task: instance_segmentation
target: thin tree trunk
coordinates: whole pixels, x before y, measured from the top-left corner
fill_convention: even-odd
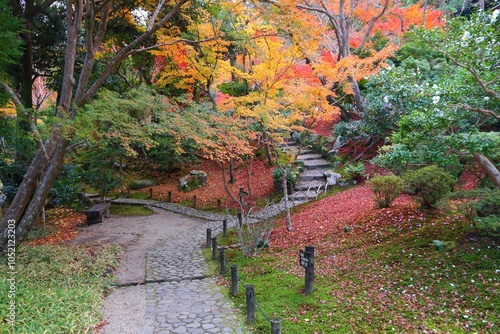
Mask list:
[[[231,158],[229,162],[229,174],[230,178],[229,179],[229,183],[232,184],[235,182],[234,171],[234,159]]]
[[[488,158],[483,155],[479,153],[474,152],[473,154],[475,159],[477,162],[486,173],[491,181],[498,187],[500,188],[500,173],[499,171]]]
[[[229,188],[228,181],[227,183],[227,178],[225,172],[225,168],[223,163],[218,162],[219,166],[220,167],[223,179],[223,183],[224,189],[233,202],[238,203],[239,203],[239,201],[232,193]]]
[[[271,147],[269,139],[269,134],[267,130],[264,130],[263,132],[264,146],[265,144],[266,155],[268,162],[268,163],[270,167],[273,163],[273,159],[272,156]]]
[[[252,181],[252,171],[253,159],[251,156],[248,160],[248,163],[246,164],[247,176],[247,185],[250,198],[251,197],[253,197],[253,189],[251,179]]]
[[[283,188],[284,197],[284,201],[286,216],[286,227],[288,231],[292,231],[293,229],[291,218],[289,201],[288,198],[288,188],[287,175],[287,171],[286,167],[279,166],[283,173],[283,178],[282,182]]]

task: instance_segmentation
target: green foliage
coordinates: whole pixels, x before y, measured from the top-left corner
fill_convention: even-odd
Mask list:
[[[489,12],[479,12],[468,18],[450,18],[444,28],[439,27],[430,31],[421,29],[417,29],[407,34],[406,43],[394,60],[395,67],[383,71],[368,84],[368,113],[375,111],[374,117],[370,119],[369,115],[363,115],[364,133],[376,133],[380,135],[394,131],[389,138],[391,144],[382,148],[375,162],[383,166],[399,171],[410,164],[436,164],[457,175],[466,164],[473,164],[470,152],[480,152],[493,161],[498,161],[498,148],[500,144],[500,136],[498,132],[499,121],[477,110],[496,111],[500,106],[500,101],[497,96],[500,89],[497,64],[500,60],[500,46],[497,42],[500,38],[500,19]],[[369,128],[368,123],[375,125]]]
[[[144,216],[151,215],[155,213],[155,211],[141,205],[111,205],[110,210],[110,214],[113,215],[134,216]]]
[[[288,194],[291,194],[300,176],[300,172],[297,168],[293,168],[292,165],[285,165],[284,168],[286,169],[287,177]],[[279,193],[283,193],[283,176],[284,174],[282,168],[275,168],[272,172],[273,183],[276,191]]]
[[[63,167],[58,177],[54,182],[49,194],[49,201],[56,206],[62,206],[78,208],[81,204],[81,195],[83,191],[83,186],[82,171],[78,166],[71,164],[65,164]]]
[[[136,190],[157,185],[158,185],[158,182],[154,180],[134,180],[130,182],[128,187],[129,187],[130,190]]]
[[[247,81],[233,81],[229,82],[223,83],[217,86],[217,87],[222,93],[227,94],[231,96],[236,96],[236,97],[249,95],[250,91]]]
[[[456,181],[451,174],[438,167],[433,165],[416,170],[407,172],[404,176],[405,188],[408,193],[417,197],[417,200],[422,208],[429,209],[434,209],[439,201],[445,197],[448,193],[452,191]]]
[[[490,215],[486,217],[477,217],[475,220],[477,229],[489,235],[496,237],[500,237],[500,215]]]
[[[79,247],[67,247],[46,245],[34,247],[25,246],[18,248],[16,255],[16,313],[15,333],[37,333],[42,329],[47,332],[54,333],[83,333],[102,322],[102,303],[104,294],[109,291],[111,284],[110,272],[118,263],[119,248],[114,245]],[[0,263],[0,305],[9,305],[8,293],[10,286],[7,280],[10,276],[6,259],[1,258]],[[7,307],[1,307],[0,312],[0,321],[3,330],[7,330]]]
[[[365,167],[363,162],[358,162],[360,163],[352,164],[350,163],[343,167],[343,173],[347,174],[347,176],[351,179],[353,179],[359,181],[362,179],[365,172]]]
[[[492,215],[496,215],[500,216],[500,190],[496,190],[488,193],[485,195],[478,201],[474,205],[474,209],[476,210],[478,217],[486,217]]]
[[[83,178],[87,184],[98,191],[100,198],[101,202],[103,202],[106,196],[120,185],[120,178],[115,175],[112,171],[108,169],[96,168],[90,168],[83,173]]]
[[[22,22],[17,18],[13,16],[11,6],[8,0],[0,0],[0,80],[5,79],[5,69],[16,62],[22,54],[21,49],[22,43],[18,36],[22,29]]]
[[[375,196],[375,201],[378,208],[385,208],[389,207],[396,197],[397,198],[403,190],[403,180],[399,177],[392,174],[388,174],[390,175],[382,176],[379,175],[372,178],[369,182],[371,186]]]

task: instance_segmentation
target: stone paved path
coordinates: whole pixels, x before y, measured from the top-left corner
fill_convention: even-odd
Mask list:
[[[140,315],[135,318],[128,319],[131,328],[119,321],[113,321],[113,325],[104,330],[104,334],[157,334],[180,333],[193,334],[216,333],[242,333],[241,320],[234,314],[232,306],[210,275],[208,265],[202,254],[202,247],[206,240],[206,229],[211,227],[213,236],[222,231],[222,219],[228,219],[228,227],[233,227],[237,222],[236,218],[186,207],[172,203],[167,203],[151,200],[122,199],[114,199],[112,203],[143,205],[180,214],[186,217],[175,221],[183,221],[189,216],[198,218],[177,224],[167,238],[155,235],[154,245],[148,249],[145,255],[145,277],[138,282],[126,283],[124,287],[118,288],[119,292],[109,296],[114,297],[123,305],[116,311],[121,319],[127,319],[132,312]],[[282,203],[264,209],[250,216],[249,221],[272,218],[284,209]],[[290,203],[297,205],[306,201]],[[135,300],[140,299],[141,305]],[[176,233],[174,238],[171,233]]]
[[[242,333],[238,319],[234,314],[230,305],[210,275],[208,265],[202,254],[202,246],[206,232],[206,228],[210,228],[217,233],[216,229],[222,227],[222,221],[211,221],[204,226],[200,226],[183,231],[173,240],[162,241],[148,251],[146,255],[146,333],[187,333],[191,334],[214,333]],[[234,224],[233,219],[227,225]]]

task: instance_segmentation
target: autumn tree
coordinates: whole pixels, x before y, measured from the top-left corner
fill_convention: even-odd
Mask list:
[[[141,34],[126,45],[119,46],[114,55],[96,78],[92,78],[93,68],[100,50],[103,39],[107,31],[107,25],[118,4],[108,1],[76,0],[67,0],[65,11],[66,29],[67,33],[62,82],[58,98],[56,115],[59,121],[54,123],[49,137],[46,141],[38,140],[39,148],[29,167],[13,201],[0,225],[0,247],[4,250],[7,244],[8,236],[7,226],[9,222],[16,221],[16,243],[20,243],[27,234],[43,207],[51,187],[64,162],[64,158],[74,132],[71,125],[80,108],[95,94],[122,61],[133,53],[140,50],[142,43],[158,31],[178,13],[187,0],[181,0],[172,3],[158,2],[154,10],[148,13],[148,20]],[[84,41],[85,55],[79,72],[74,71],[77,64],[76,54],[79,47],[79,41]],[[47,6],[53,5],[54,1],[48,1],[43,4]]]

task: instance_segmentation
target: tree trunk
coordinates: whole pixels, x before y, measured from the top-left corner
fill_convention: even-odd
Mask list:
[[[93,65],[95,52],[99,47],[106,28],[108,13],[111,7],[111,1],[100,8],[100,15],[99,20],[95,8],[90,8],[95,4],[82,0],[68,0],[66,8],[67,36],[62,85],[59,97],[56,116],[64,122],[71,121],[76,115],[76,108],[71,108],[72,105],[79,107],[83,105],[87,99],[93,96],[120,63],[124,59],[133,52],[135,48],[161,28],[177,13],[188,0],[178,0],[168,13],[159,20],[152,20],[148,30],[115,54],[99,77],[89,86],[89,80]],[[20,243],[27,234],[44,207],[49,191],[63,164],[65,154],[72,136],[71,132],[62,133],[61,127],[54,125],[51,139],[46,141],[45,145],[41,145],[29,167],[10,207],[0,224],[0,251],[5,250],[8,242],[8,223],[14,221],[16,225],[16,243]],[[75,95],[73,96],[75,81],[74,74],[75,70],[76,46],[82,26],[84,13],[87,20],[99,22],[96,34],[92,36],[93,23],[87,22],[86,31],[86,44],[88,48]],[[166,2],[160,1],[157,6],[158,13],[163,7]],[[46,6],[50,5],[53,1],[47,1]]]
[[[220,167],[223,179],[223,183],[224,189],[233,202],[238,203],[239,203],[239,201],[232,193],[229,188],[228,182],[226,177],[224,164],[219,162],[219,167]]]
[[[281,169],[283,173],[283,178],[282,182],[284,197],[284,201],[286,216],[286,227],[288,231],[292,231],[293,229],[291,218],[289,201],[288,196],[288,188],[287,175],[287,171],[286,167],[284,167],[280,166]]]
[[[246,165],[247,175],[247,185],[250,198],[251,197],[253,197],[253,189],[251,179],[252,181],[252,171],[253,159],[254,158],[250,157]]]
[[[269,134],[267,130],[264,130],[263,132],[263,136],[266,153],[266,155],[268,162],[269,166],[272,166],[273,162],[271,147],[269,139]]]
[[[474,152],[473,154],[475,159],[477,162],[486,173],[491,181],[498,187],[500,188],[500,173],[499,171],[488,158],[481,154]]]
[[[229,177],[230,175],[229,183],[232,184],[235,182],[234,171],[234,159],[231,158],[229,162]]]

